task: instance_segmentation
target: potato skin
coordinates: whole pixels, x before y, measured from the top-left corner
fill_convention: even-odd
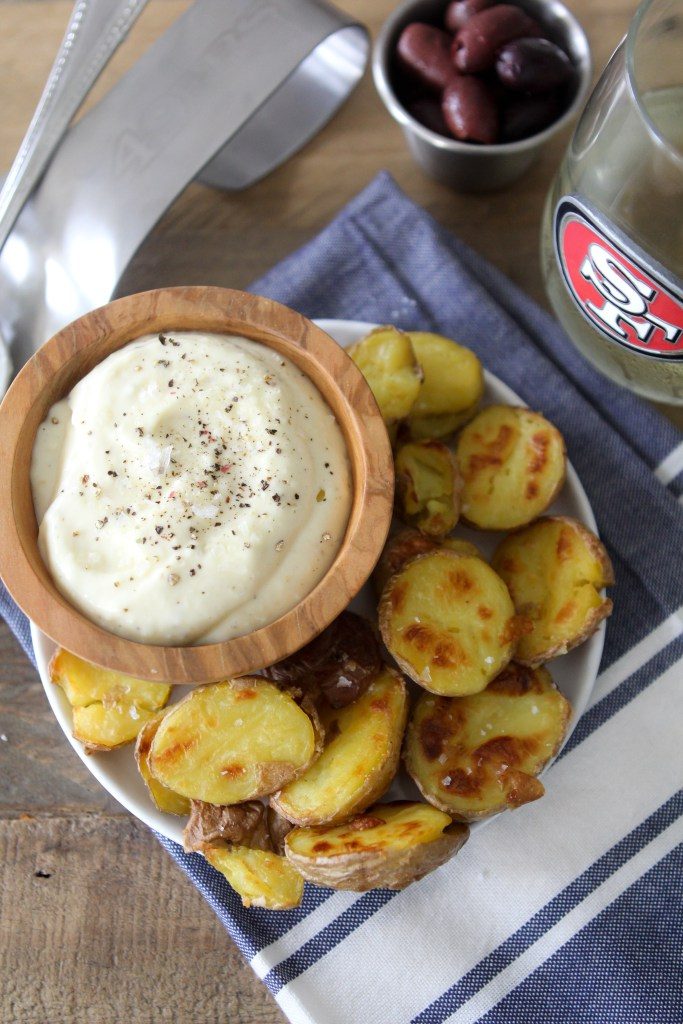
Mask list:
[[[339,823],[364,810],[387,790],[398,768],[408,709],[408,699],[405,683],[401,675],[389,667],[383,667],[360,698],[344,709],[323,711],[323,721],[327,742],[320,756],[308,771],[270,798],[270,806],[295,825],[304,826]]]
[[[449,438],[474,417],[479,408],[478,403],[458,413],[423,416],[410,415],[403,423],[400,430],[401,440],[421,441],[428,440],[440,440],[444,441]]]
[[[507,808],[514,809],[543,795],[544,787],[537,777],[559,750],[567,731],[571,708],[544,668],[531,669],[511,662],[480,694],[458,698],[438,697],[426,694],[418,699],[409,722],[404,751],[405,767],[426,800],[457,820],[470,822],[491,816]]]
[[[219,841],[230,844],[248,847],[252,849],[271,850],[272,844],[268,825],[265,805],[258,801],[251,801],[240,804],[225,806],[211,804],[198,800],[192,800],[190,815],[183,832],[183,847],[185,852],[202,851]]]
[[[333,889],[362,892],[375,888],[400,890],[434,870],[457,853],[469,836],[469,830],[465,824],[451,822],[447,815],[435,819],[429,812],[441,813],[425,804],[405,802],[375,805],[343,825],[306,829],[294,828],[286,838],[286,856],[307,881]],[[420,825],[413,834],[418,842],[404,842],[403,838],[411,825],[428,823],[419,837]],[[382,839],[375,839],[374,831],[386,824],[390,825]],[[371,841],[363,846],[362,837]]]
[[[385,645],[403,671],[424,689],[448,696],[460,696],[481,691],[512,659],[518,636],[518,624],[511,598],[503,581],[482,559],[441,549],[416,557],[389,580],[383,592],[379,607],[380,629]]]
[[[430,536],[443,537],[453,529],[459,518],[462,480],[455,458],[448,447],[437,440],[407,443],[398,449],[395,459],[396,481],[396,506],[402,518]]]
[[[614,583],[614,571],[606,549],[595,535],[576,519],[558,516],[543,518],[504,539],[494,553],[492,564],[506,582],[523,625],[514,660],[521,664],[533,667],[566,653],[589,638],[612,610],[612,600],[600,595],[599,590]]]
[[[283,686],[299,686],[314,698],[321,695],[332,708],[343,708],[360,697],[381,667],[381,654],[375,630],[365,618],[346,610],[313,641],[294,654],[264,670],[265,676]]]
[[[544,512],[555,499],[563,485],[566,473],[566,455],[564,441],[559,431],[540,414],[523,407],[492,405],[480,412],[461,432],[457,440],[456,456],[463,482],[461,518],[475,529],[512,530],[528,524]]]

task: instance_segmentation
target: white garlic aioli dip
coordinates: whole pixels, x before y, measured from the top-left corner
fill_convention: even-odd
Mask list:
[[[81,380],[65,399],[55,404],[39,428],[32,454],[31,480],[41,552],[59,590],[90,619],[112,632],[137,641],[159,644],[189,644],[229,639],[268,624],[302,600],[324,576],[341,546],[351,507],[351,473],[343,436],[333,414],[311,381],[291,362],[265,346],[241,337],[182,332],[142,337],[107,357]]]

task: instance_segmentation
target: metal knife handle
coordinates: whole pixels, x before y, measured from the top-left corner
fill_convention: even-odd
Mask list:
[[[4,244],[22,208],[44,171],[72,119],[97,79],[145,6],[148,0],[77,0],[72,12],[58,53],[29,127],[0,193],[0,250]]]

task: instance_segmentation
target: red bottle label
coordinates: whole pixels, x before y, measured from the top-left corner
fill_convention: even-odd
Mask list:
[[[683,359],[683,283],[671,275],[637,246],[619,229],[585,201],[574,196],[564,196],[556,208],[554,236],[556,255],[568,289],[581,314],[604,336],[625,347],[658,359]]]

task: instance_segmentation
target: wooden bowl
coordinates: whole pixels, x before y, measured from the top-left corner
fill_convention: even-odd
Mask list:
[[[119,299],[81,317],[47,341],[18,374],[0,407],[0,575],[11,595],[28,617],[55,642],[88,661],[138,677],[182,684],[207,682],[255,671],[294,652],[323,630],[348,604],[368,578],[380,554],[389,528],[393,501],[393,460],[386,429],[370,390],[357,367],[338,344],[303,316],[272,300],[237,291],[211,287],[180,287],[150,291]],[[286,614],[256,631],[226,641],[196,646],[158,646],[125,639],[94,624],[58,591],[40,555],[30,481],[31,454],[37,430],[52,405],[110,353],[146,333],[186,330],[239,334],[262,343],[289,358],[312,380],[335,414],[345,439],[352,471],[353,500],[345,537],[333,564],[318,585]]]

